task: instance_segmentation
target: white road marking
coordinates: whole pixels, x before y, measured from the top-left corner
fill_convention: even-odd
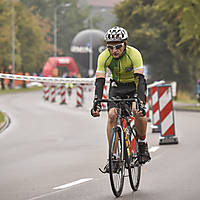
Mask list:
[[[93,178],[84,178],[86,179],[82,179],[69,183],[59,186],[53,188],[54,190],[58,190],[57,191],[51,192],[38,196],[34,197],[30,199],[27,200],[35,200],[39,199],[43,197],[46,197],[59,192],[61,190],[63,190],[70,187],[86,182],[93,180]],[[159,149],[159,146],[152,146],[149,150],[150,153],[155,152]]]
[[[60,192],[65,189],[79,184],[93,180],[93,178],[84,178],[86,179],[81,179],[77,181],[74,181],[74,182],[63,185],[56,187],[52,188],[56,190],[56,191],[51,192],[37,196],[33,197],[27,200],[35,200],[39,199],[55,194]]]
[[[86,179],[81,179],[77,181],[76,181],[66,184],[56,187],[52,188],[55,190],[59,189],[63,189],[74,186],[75,185],[76,185],[86,182],[90,181],[94,178],[84,178]]]
[[[149,150],[150,153],[155,152],[159,149],[159,146],[152,146]]]

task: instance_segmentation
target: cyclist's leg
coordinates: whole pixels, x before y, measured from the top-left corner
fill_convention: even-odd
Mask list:
[[[107,133],[108,145],[110,141],[110,137],[112,129],[115,126],[116,122],[116,116],[117,112],[116,111],[115,104],[111,102],[109,102],[108,105],[108,112],[107,127]],[[115,88],[110,85],[109,92],[109,98],[115,97],[116,95],[116,88]]]
[[[139,160],[140,163],[143,164],[150,160],[151,159],[148,149],[148,145],[146,137],[147,118],[145,117],[137,117],[139,118],[135,118],[135,124],[138,135],[137,136],[138,138],[139,152],[140,155]]]
[[[108,106],[108,111],[109,109],[108,113],[107,128],[107,133],[108,145],[110,145],[111,134],[114,126],[115,126],[116,122],[116,108],[110,108],[110,110]],[[100,169],[101,172],[104,173],[109,173],[109,164],[107,159],[107,162],[103,170]],[[116,153],[117,147],[118,134],[116,134],[115,141],[113,148],[114,153]]]
[[[108,143],[109,145],[110,137],[112,129],[116,123],[116,108],[110,108],[108,112],[107,128],[107,133]]]
[[[108,146],[110,143],[110,139],[112,130],[116,123],[116,109],[114,104],[112,103],[108,103],[108,112],[107,127],[107,134]],[[104,173],[109,172],[109,164],[108,162],[104,168],[104,171],[100,170],[101,171]],[[109,94],[109,98],[113,97],[115,93],[112,91],[114,91],[110,86]],[[115,139],[116,139],[114,147],[114,151],[116,152],[117,146],[117,141],[118,137],[117,134]]]
[[[138,136],[137,134],[138,139],[145,141],[146,140],[146,136],[147,122],[147,117],[145,116],[143,117],[135,117],[135,126],[137,130]]]
[[[139,161],[142,165],[143,164],[150,160],[151,158],[148,150],[148,146],[146,137],[147,121],[147,117],[145,116],[143,117],[139,115],[138,116],[135,106],[137,104],[133,103],[132,105],[132,109],[135,116],[135,125],[137,132],[138,143],[139,147],[139,152],[140,154]]]

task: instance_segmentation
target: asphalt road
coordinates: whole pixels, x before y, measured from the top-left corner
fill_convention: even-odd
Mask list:
[[[92,93],[86,92],[85,97],[85,103],[83,108],[76,108],[76,101],[74,93],[71,100],[67,99],[68,105],[59,105],[57,98],[57,103],[44,102],[42,98],[42,93],[38,91],[29,93],[11,94],[0,96],[0,109],[8,114],[11,119],[11,124],[4,132],[0,134],[0,200],[95,200],[105,200],[115,199],[110,188],[109,179],[108,175],[101,174],[97,169],[104,166],[107,158],[107,144],[105,131],[106,113],[102,113],[101,118],[95,119],[90,116],[89,110],[92,100]],[[200,164],[199,160],[200,154],[200,133],[199,129],[200,117],[200,113],[176,112],[175,115],[176,134],[179,140],[179,145],[165,145],[159,146],[159,133],[151,133],[150,123],[148,127],[148,138],[152,159],[152,161],[143,167],[142,178],[139,191],[132,193],[127,177],[121,199],[126,200],[187,200],[189,199],[196,200],[200,199],[199,181],[200,177]]]

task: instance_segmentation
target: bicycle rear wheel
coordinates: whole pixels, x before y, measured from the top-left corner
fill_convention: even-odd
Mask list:
[[[121,139],[121,132],[120,128],[116,127],[115,126],[112,130],[110,139],[109,152],[109,171],[111,187],[113,192],[116,197],[119,197],[121,194],[123,189],[124,181],[125,166],[124,161],[124,144]]]
[[[133,191],[137,191],[139,186],[141,174],[141,164],[139,164],[138,160],[137,156],[138,158],[138,144],[137,140],[133,134],[132,133],[130,138],[131,148],[131,162],[128,169],[129,175],[129,179],[131,187]]]

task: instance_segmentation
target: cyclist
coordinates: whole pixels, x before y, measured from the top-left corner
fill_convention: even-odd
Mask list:
[[[109,91],[109,98],[116,96],[118,96],[122,98],[128,95],[132,98],[136,93],[144,105],[146,101],[146,81],[144,75],[144,69],[142,57],[140,52],[136,48],[129,46],[127,41],[128,37],[128,33],[125,29],[121,27],[115,26],[107,31],[104,37],[107,44],[107,48],[99,55],[97,65],[95,87],[94,107],[91,110],[92,117],[96,117],[100,116],[100,111],[101,105],[96,103],[98,99],[102,99],[103,89],[104,87],[107,68],[109,68],[111,72],[111,80]],[[142,111],[136,111],[136,104],[132,103],[132,108],[135,118],[135,124],[138,134],[139,143],[140,163],[144,164],[151,159],[148,149],[146,138],[147,119],[146,116],[143,116]],[[116,122],[116,109],[114,104],[110,103],[108,105],[107,137],[109,142],[112,129]],[[109,169],[105,171],[109,172]]]

